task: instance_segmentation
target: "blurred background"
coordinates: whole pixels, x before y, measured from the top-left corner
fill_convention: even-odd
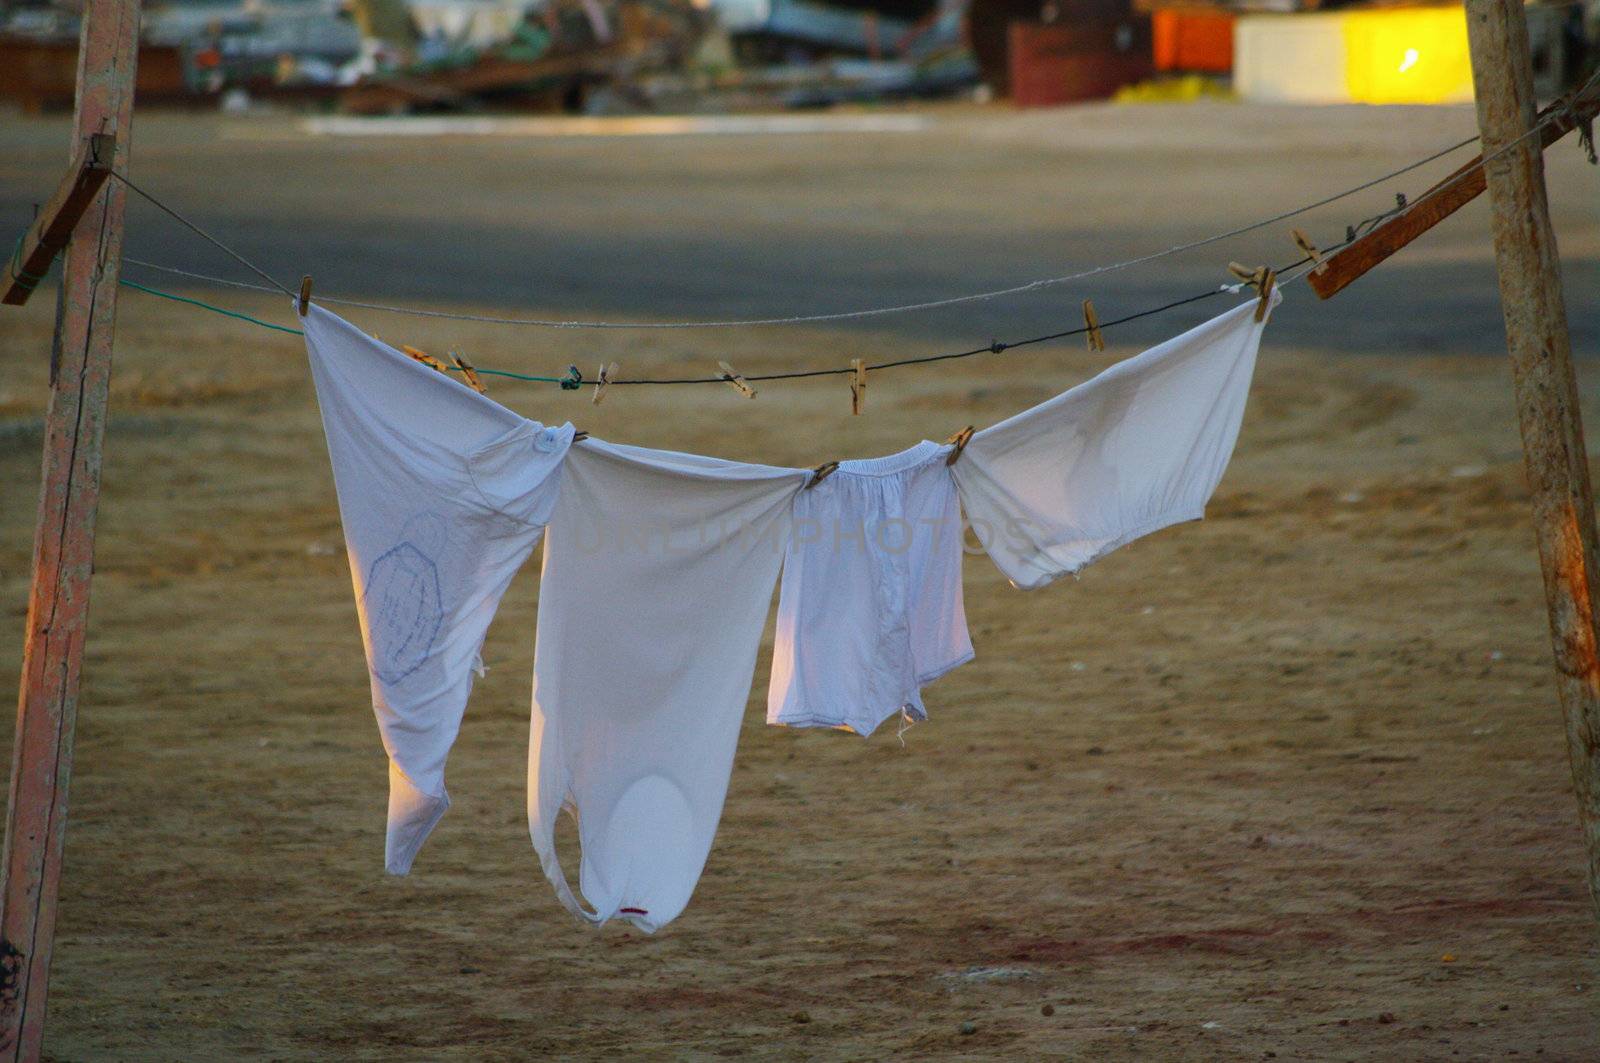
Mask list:
[[[145,6],[139,81],[140,103],[244,110],[261,100],[351,115],[500,110],[589,114],[712,113],[822,107],[848,102],[935,98],[1010,99],[1020,108],[1119,97],[1166,99],[1219,94],[1266,102],[1433,104],[1471,100],[1464,15],[1460,6],[1389,0],[499,0],[160,0]],[[71,106],[78,5],[74,0],[10,0],[0,5],[0,97],[35,112]],[[1600,0],[1557,0],[1527,5],[1541,95],[1560,92],[1591,62],[1600,30]]]

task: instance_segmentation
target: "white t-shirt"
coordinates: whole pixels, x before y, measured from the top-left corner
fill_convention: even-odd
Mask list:
[[[485,634],[504,591],[533,548],[558,499],[561,465],[573,437],[572,425],[550,429],[515,413],[361,332],[314,303],[303,320],[305,340],[332,465],[371,680],[372,703],[391,768],[385,864],[389,873],[404,874],[450,802],[444,783],[445,760],[459,730]]]
[[[548,528],[539,601],[528,788],[529,828],[544,871],[568,909],[596,925],[617,917],[651,933],[677,916],[687,904],[707,858],[723,805],[759,642],[790,524],[792,500],[810,473],[614,444],[591,438],[573,447],[566,460],[561,501]],[[563,807],[576,813],[581,853],[579,888],[587,907],[574,896],[557,858],[554,829]]]
[[[915,721],[927,718],[918,688],[972,658],[962,599],[960,514],[954,484],[944,460],[950,448],[927,441],[885,458],[842,461],[834,473],[796,495],[794,525],[784,560],[767,713],[768,723],[787,726],[845,728],[865,736],[897,712]]]
[[[1226,467],[1238,435],[1264,325],[1254,321],[1254,299],[1109,369],[1067,392],[973,435],[953,470],[962,505],[973,531],[1001,571],[1020,589],[1033,589],[1080,569],[1122,545],[1171,524],[1200,518]]]

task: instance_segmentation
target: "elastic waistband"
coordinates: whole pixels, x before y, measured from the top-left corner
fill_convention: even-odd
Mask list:
[[[904,451],[883,457],[867,459],[853,459],[840,462],[837,472],[857,475],[880,476],[893,474],[913,468],[938,456],[945,448],[940,444],[925,440]]]

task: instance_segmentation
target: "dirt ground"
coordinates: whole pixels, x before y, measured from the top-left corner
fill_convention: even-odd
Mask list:
[[[1238,455],[1205,522],[1165,531],[1039,593],[1012,591],[984,557],[968,558],[968,610],[979,658],[929,689],[930,722],[897,740],[767,729],[753,698],[720,833],[692,907],[658,936],[575,925],[544,884],[526,839],[522,798],[536,575],[525,571],[501,612],[451,771],[456,804],[407,880],[381,875],[384,780],[326,458],[297,341],[130,294],[124,305],[47,1045],[55,1058],[499,1058],[540,1054],[780,1057],[1409,1058],[1594,1057],[1596,957],[1504,366],[1489,360],[1316,360],[1267,345]],[[719,392],[621,392],[599,408],[554,389],[505,384],[494,393],[527,416],[576,422],[606,437],[791,464],[884,451],[1030,405],[1126,349],[1094,357],[1070,346],[874,380],[870,415],[852,420],[839,383],[775,385],[753,403]],[[43,358],[27,357],[4,386],[3,643],[17,646],[22,626]],[[44,304],[7,319],[8,347],[42,353],[51,316]],[[681,362],[605,335],[595,342],[640,368]],[[504,339],[436,325],[407,332],[421,345]],[[788,360],[825,365],[832,338],[799,335]],[[501,364],[542,368],[533,353]]]
[[[450,772],[454,805],[407,879],[382,875],[385,782],[327,460],[298,340],[127,291],[122,303],[93,605],[46,1047],[55,1059],[877,1058],[1308,1059],[1596,1059],[1596,929],[1587,893],[1504,360],[1403,354],[1333,357],[1267,340],[1238,453],[1204,522],[1162,531],[1043,591],[1015,592],[983,556],[967,558],[967,608],[978,657],[926,691],[931,720],[897,739],[770,729],[763,724],[764,651],[717,842],[691,907],[660,934],[580,927],[557,904],[527,843],[523,795],[537,567],[524,571],[501,610]],[[1112,334],[1103,356],[1072,342],[874,377],[867,416],[852,419],[841,381],[772,384],[752,403],[725,389],[616,390],[601,407],[546,385],[492,384],[493,395],[528,416],[578,425],[611,439],[792,465],[884,453],[1010,414],[1133,352]],[[14,684],[23,624],[52,300],[0,315],[0,688]],[[789,330],[778,344],[736,333],[585,336],[586,363],[616,357],[629,369],[696,373],[723,357],[748,370],[839,364],[839,334]],[[352,313],[390,341],[466,348],[484,364],[540,373],[565,366],[554,345],[501,329]],[[927,342],[857,331],[851,353],[928,354]],[[230,294],[227,304],[286,321],[281,301]],[[1317,312],[1303,287],[1279,308],[1280,318]],[[1582,367],[1591,418],[1600,415],[1600,373]],[[1168,315],[1174,333],[1210,312],[1191,308]]]

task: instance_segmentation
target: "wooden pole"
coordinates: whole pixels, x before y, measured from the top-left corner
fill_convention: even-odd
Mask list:
[[[1485,165],[1503,310],[1557,673],[1557,688],[1565,719],[1571,768],[1588,859],[1588,885],[1600,918],[1600,651],[1595,592],[1596,523],[1556,245],[1548,214],[1541,145],[1537,137],[1529,137]],[[1465,0],[1482,150],[1486,158],[1531,130],[1535,113],[1529,45],[1522,0]]]
[[[113,327],[122,250],[124,189],[115,179],[105,185],[73,231],[64,262],[53,345],[40,496],[9,799],[0,894],[0,1061],[40,1059],[65,826],[78,688],[87,621],[96,514],[111,364]],[[80,40],[73,153],[95,133],[115,136],[115,168],[126,166],[132,112],[140,0],[86,0]]]

